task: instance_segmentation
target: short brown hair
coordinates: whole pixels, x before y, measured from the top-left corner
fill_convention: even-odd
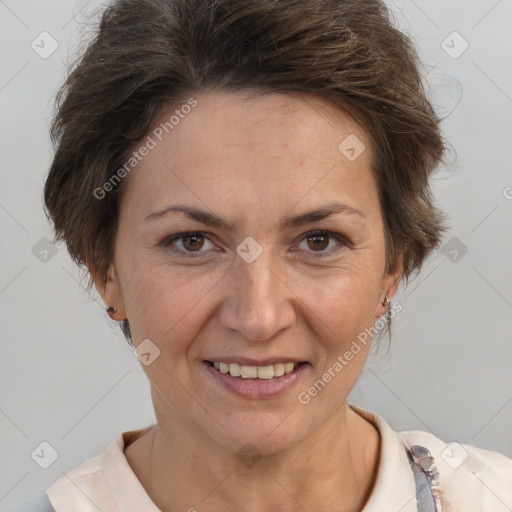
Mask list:
[[[124,163],[137,142],[146,135],[164,106],[182,103],[190,95],[208,91],[231,92],[253,89],[262,93],[296,92],[323,98],[347,112],[369,133],[374,149],[373,169],[378,185],[386,239],[386,270],[394,270],[399,253],[403,254],[403,276],[407,281],[414,270],[419,271],[428,254],[439,246],[442,232],[446,230],[443,213],[435,206],[429,185],[429,177],[442,159],[445,146],[437,117],[424,92],[417,53],[411,40],[393,25],[388,7],[379,0],[188,0],[116,0],[106,8],[95,36],[75,65],[57,96],[57,110],[51,129],[51,137],[56,149],[44,190],[47,213],[55,225],[56,240],[64,240],[73,259],[79,266],[86,265],[105,279],[112,259],[118,223],[119,201],[126,181],[99,201],[92,192],[107,182]],[[125,334],[130,332],[126,321]]]

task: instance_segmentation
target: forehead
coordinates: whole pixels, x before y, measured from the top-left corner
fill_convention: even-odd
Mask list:
[[[207,153],[217,154],[220,146],[232,154],[249,149],[257,150],[273,151],[269,156],[274,158],[293,155],[302,155],[317,159],[325,154],[337,149],[338,143],[333,148],[333,143],[340,142],[351,133],[369,142],[367,134],[347,113],[319,98],[289,93],[274,93],[255,96],[248,93],[240,92],[236,93],[213,93],[197,96],[197,104],[164,138],[168,139],[175,138],[173,157],[176,163],[183,159],[190,161],[203,156]],[[190,151],[189,147],[180,144],[183,138],[187,139],[191,136],[197,137],[195,146],[202,151]],[[169,111],[162,113],[155,123],[156,127],[164,125],[169,118]],[[285,147],[289,151],[282,154]]]
[[[208,204],[218,200],[232,198],[231,204],[250,202],[252,206],[264,207],[279,200],[289,209],[299,198],[307,196],[307,201],[329,201],[352,195],[362,202],[375,199],[376,187],[370,167],[372,151],[368,135],[348,114],[318,98],[279,93],[250,98],[247,94],[212,93],[194,96],[196,104],[193,108],[180,110],[176,105],[162,112],[149,133],[155,145],[138,165],[136,170],[130,177],[127,195],[145,211],[163,205],[170,200],[186,196],[197,203],[198,199]]]

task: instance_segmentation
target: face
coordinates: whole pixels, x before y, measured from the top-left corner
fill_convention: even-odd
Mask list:
[[[116,319],[128,318],[135,344],[145,343],[145,371],[151,383],[156,415],[160,428],[181,429],[219,449],[235,452],[250,442],[265,454],[281,450],[319,431],[342,408],[363,367],[371,343],[359,344],[359,351],[349,360],[344,356],[360,334],[385,312],[384,297],[393,295],[400,275],[385,275],[384,232],[376,182],[370,169],[371,153],[369,136],[349,116],[321,100],[276,93],[255,100],[240,94],[213,94],[196,95],[197,105],[160,141],[152,134],[156,144],[130,175],[122,198],[115,254],[106,288],[100,287],[106,303],[117,307]],[[355,160],[351,152],[343,154],[337,147],[351,134],[367,147]],[[223,373],[211,363],[231,363],[230,371],[237,374],[237,365],[252,367],[240,369],[250,379]],[[299,363],[293,371],[281,377],[282,363]],[[324,384],[315,393],[307,391],[320,379]],[[172,114],[166,111],[154,126],[169,119]],[[334,363],[344,361],[342,370]]]

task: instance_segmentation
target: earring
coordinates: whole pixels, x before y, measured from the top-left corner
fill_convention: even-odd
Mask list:
[[[109,315],[111,319],[114,319],[113,316],[117,311],[117,309],[115,307],[111,306],[106,309],[107,314]]]
[[[385,296],[385,304],[386,308],[385,315],[386,320],[389,321],[390,319],[390,304],[391,302],[387,294]]]

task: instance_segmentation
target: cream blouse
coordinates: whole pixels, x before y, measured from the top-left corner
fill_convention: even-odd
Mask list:
[[[376,481],[371,495],[362,512],[485,512],[512,512],[512,460],[499,453],[478,448],[470,445],[454,443],[448,444],[432,434],[422,431],[394,431],[381,416],[350,404],[353,410],[376,426],[381,438],[381,453]],[[104,453],[88,460],[66,473],[53,484],[47,492],[50,501],[56,512],[160,512],[148,495],[129,465],[124,453],[125,448],[153,426],[141,429],[124,432],[111,442]],[[201,510],[198,503],[196,509]]]

